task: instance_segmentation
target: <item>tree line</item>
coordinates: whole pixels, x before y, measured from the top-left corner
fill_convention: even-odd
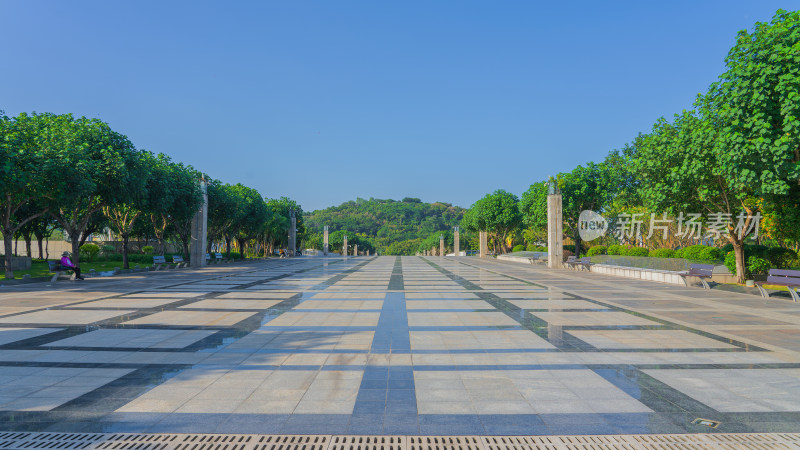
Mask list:
[[[208,205],[208,248],[230,252],[233,241],[242,252],[271,253],[274,247],[286,245],[289,226],[289,211],[294,209],[298,218],[298,239],[304,231],[301,206],[289,198],[266,199],[254,189],[238,184],[222,183],[188,165],[173,161],[166,155],[136,148],[128,138],[97,118],[75,117],[71,114],[23,113],[11,118],[0,111],[0,230],[3,234],[6,278],[13,278],[11,267],[13,239],[23,237],[29,245],[33,236],[41,243],[57,229],[63,230],[71,242],[73,262],[80,263],[80,247],[93,234],[109,228],[122,240],[123,267],[128,269],[128,243],[132,236],[155,240],[162,256],[167,239],[179,243],[182,248],[184,258],[188,260],[192,221],[203,202],[203,184],[207,185]]]
[[[575,251],[579,255],[583,248],[578,228],[578,216],[582,210],[593,210],[610,217],[623,213],[658,212],[674,218],[685,212],[721,214],[734,220],[723,228],[717,245],[729,244],[735,256],[735,266],[740,282],[744,282],[746,267],[745,244],[753,242],[754,230],[749,222],[737,228],[736,217],[763,217],[760,241],[797,251],[800,241],[800,13],[779,10],[769,23],[756,23],[752,30],[741,30],[725,61],[725,70],[706,92],[698,95],[691,108],[674,115],[673,119],[659,118],[648,133],[640,134],[621,149],[613,151],[600,163],[591,162],[532,185],[520,198],[501,189],[477,201],[464,216],[463,227],[475,231],[489,231],[491,244],[498,252],[507,252],[514,243],[546,241],[546,200],[549,180],[557,184],[563,197],[564,233],[575,241]],[[655,247],[679,247],[687,243],[674,240],[666,242],[661,235],[621,242],[610,236],[605,238],[605,244],[619,243]]]
[[[423,202],[418,198],[407,197],[400,200],[371,198],[367,200],[361,198],[324,209],[306,213],[305,222],[308,229],[303,247],[322,249],[322,235],[324,226],[328,226],[330,231],[329,240],[330,250],[337,253],[341,248],[341,236],[348,235],[348,245],[358,244],[359,249],[377,251],[385,255],[412,255],[418,251],[423,240],[443,232],[452,232],[453,226],[458,226],[465,210],[447,203],[439,202],[429,203]],[[336,245],[333,240],[335,235]]]

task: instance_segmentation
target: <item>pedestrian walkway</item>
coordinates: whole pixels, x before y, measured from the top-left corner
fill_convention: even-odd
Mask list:
[[[112,433],[233,433],[346,435],[610,435],[700,433],[800,433],[800,307],[795,303],[726,292],[689,288],[475,258],[353,257],[349,258],[298,258],[67,283],[0,288],[0,431]],[[39,439],[35,433],[18,439]]]

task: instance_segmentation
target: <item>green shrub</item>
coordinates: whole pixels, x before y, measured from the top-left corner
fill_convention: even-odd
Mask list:
[[[765,258],[774,268],[787,269],[798,265],[798,254],[794,251],[790,249],[781,247],[774,247],[766,249]]]
[[[661,248],[659,249],[655,249],[651,251],[650,251],[648,256],[658,258],[673,258],[675,254],[675,251],[671,249],[665,248]]]
[[[759,258],[766,259],[767,257],[767,253],[770,249],[769,247],[762,245],[745,245],[744,248],[745,256],[747,257],[754,256]]]
[[[571,245],[565,245],[563,246],[563,250],[567,250],[571,252],[573,255],[575,252],[575,245]]]
[[[590,256],[603,255],[607,254],[607,247],[602,245],[598,245],[590,248],[589,249],[586,256]]]
[[[91,262],[100,250],[99,246],[93,243],[86,243],[80,247],[81,257],[87,258],[88,262]]]
[[[620,245],[612,245],[608,246],[607,250],[607,254],[610,255],[622,255],[623,253],[624,247]]]
[[[518,252],[525,251],[525,246],[521,244],[520,244],[513,247],[512,252]]]
[[[746,266],[749,273],[753,275],[764,274],[768,273],[772,266],[770,262],[765,259],[758,257],[754,256],[750,256],[747,260]]]
[[[691,260],[712,261],[717,261],[723,259],[723,253],[719,248],[702,245],[693,245],[680,250],[680,257]]]
[[[632,256],[645,257],[649,255],[649,251],[645,248],[641,247],[628,247],[623,250],[623,256]]]
[[[735,253],[733,251],[729,251],[726,255],[724,260],[724,264],[729,271],[730,273],[735,275],[737,274],[736,267]]]
[[[532,244],[528,244],[526,248],[527,251],[539,252],[543,252],[547,251],[547,247]]]
[[[143,246],[141,250],[143,254],[148,255],[152,255],[154,251],[154,248],[155,247],[147,245],[149,246]]]
[[[719,249],[721,250],[723,254],[727,255],[729,251],[730,252],[733,251],[733,245],[729,243],[724,245]]]
[[[112,245],[105,245],[103,246],[102,247],[102,251],[105,255],[109,255],[114,253],[116,251],[116,247]]]

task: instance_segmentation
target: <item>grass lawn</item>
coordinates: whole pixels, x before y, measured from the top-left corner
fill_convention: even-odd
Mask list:
[[[23,275],[28,274],[32,277],[38,277],[51,276],[54,274],[48,270],[48,265],[46,261],[37,260],[33,260],[31,269],[28,270],[14,271],[14,279],[21,279]],[[83,274],[88,274],[91,269],[94,269],[98,272],[113,270],[116,267],[122,268],[122,261],[98,261],[94,262],[81,262],[80,266]],[[131,268],[135,267],[136,263],[130,263]],[[141,264],[140,262],[140,267],[145,267]]]

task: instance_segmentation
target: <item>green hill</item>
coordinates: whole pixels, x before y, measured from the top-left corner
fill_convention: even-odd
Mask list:
[[[349,201],[337,206],[311,212],[304,213],[304,222],[307,232],[307,237],[304,241],[304,246],[319,248],[321,244],[321,234],[324,226],[328,225],[330,233],[343,230],[348,232],[348,242],[353,242],[350,236],[355,235],[360,247],[378,250],[382,254],[414,254],[422,241],[435,233],[449,232],[461,222],[465,209],[443,202],[425,203],[416,198],[405,198],[399,201],[390,199],[358,199],[354,201]]]

